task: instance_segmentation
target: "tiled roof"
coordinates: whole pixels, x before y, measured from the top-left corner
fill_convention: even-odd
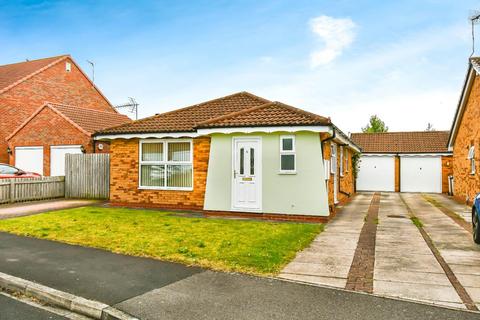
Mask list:
[[[279,102],[272,102],[229,114],[203,122],[198,125],[199,128],[229,127],[274,126],[292,126],[305,125],[309,126],[314,125],[327,125],[331,123],[329,119],[305,111]]]
[[[96,131],[104,129],[109,127],[116,126],[131,122],[132,120],[125,115],[118,113],[94,110],[65,105],[48,103],[48,105],[64,115],[64,116],[90,134],[92,134]]]
[[[246,92],[245,91],[191,106],[142,119],[123,125],[103,130],[97,133],[106,134],[137,133],[168,132],[194,132],[197,124],[221,116],[268,103],[269,101]]]
[[[46,68],[52,64],[57,62],[69,56],[67,55],[59,56],[35,60],[28,61],[5,65],[0,65],[0,92],[14,85],[35,73]]]
[[[309,126],[318,125],[327,125],[331,123],[329,119],[284,104],[279,102],[273,102],[246,92],[242,92],[231,95],[184,108],[161,114],[97,132],[99,134],[147,133],[160,132],[193,132],[198,128],[233,127],[258,126],[298,126],[305,125]]]
[[[361,147],[363,153],[439,153],[448,152],[447,144],[449,135],[449,131],[423,131],[421,132],[398,132],[376,133],[352,133],[351,138],[355,143]]]

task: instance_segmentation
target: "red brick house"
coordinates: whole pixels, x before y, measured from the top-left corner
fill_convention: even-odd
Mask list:
[[[127,117],[119,114],[112,106],[108,100],[90,80],[69,55],[60,56],[5,65],[0,66],[0,162],[16,165],[26,170],[37,171],[45,175],[50,175],[51,163],[59,163],[65,152],[73,152],[81,150],[85,152],[94,152],[93,142],[90,136],[93,131],[129,121]],[[94,127],[85,127],[78,117],[83,117],[94,123]],[[55,158],[51,162],[51,153]]]
[[[352,156],[361,150],[327,118],[292,107],[279,102],[273,102],[246,92],[241,92],[100,131],[94,134],[96,141],[110,141],[111,162],[110,201],[115,205],[201,210],[210,214],[255,215],[268,218],[323,221],[328,219],[335,211],[335,205],[345,200],[354,193],[353,182]]]
[[[419,131],[415,132],[358,133],[353,133],[351,137],[362,149],[362,153],[357,180],[357,191],[414,192],[449,193],[451,188],[450,178],[452,174],[453,162],[452,154],[447,147],[449,131]]]
[[[476,194],[480,192],[480,174],[478,165],[478,161],[480,152],[480,86],[480,58],[476,57],[470,59],[466,77],[451,129],[448,144],[449,150],[453,151],[454,163],[453,167],[454,187],[454,196],[457,200],[471,204]]]

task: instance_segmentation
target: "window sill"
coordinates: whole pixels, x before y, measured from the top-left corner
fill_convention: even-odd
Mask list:
[[[295,171],[279,171],[279,173],[277,174],[282,175],[295,175],[298,173]]]
[[[184,188],[166,187],[147,187],[141,186],[137,188],[140,190],[165,191],[193,191],[193,188]]]

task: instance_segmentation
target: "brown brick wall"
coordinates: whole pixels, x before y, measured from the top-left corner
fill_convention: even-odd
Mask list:
[[[451,176],[453,173],[453,156],[442,156],[442,193],[448,193],[449,191],[449,185],[448,176]]]
[[[15,164],[15,147],[32,146],[44,146],[44,175],[50,175],[50,146],[59,145],[83,145],[88,153],[93,151],[93,146],[91,142],[91,138],[79,130],[69,122],[50,109],[45,108],[14,136],[9,140],[8,144],[12,151],[10,158],[10,163]]]
[[[353,150],[350,149],[348,152],[348,157],[343,159],[348,162],[348,172],[344,170],[344,175],[340,177],[340,147],[337,143],[337,172],[339,181],[338,185],[338,189],[337,198],[340,203],[345,202],[349,197],[344,193],[354,194],[354,181],[352,167],[352,160]],[[334,174],[329,173],[330,175],[328,182],[328,199],[330,210],[334,212]],[[323,142],[323,156],[325,160],[331,160],[331,141]],[[320,135],[321,139],[325,141],[326,136]],[[344,151],[346,149],[344,146]],[[345,151],[344,152],[345,157]]]
[[[480,189],[480,165],[479,167],[480,156],[480,78],[476,75],[471,92],[467,100],[466,108],[458,131],[453,150],[454,196],[460,201],[471,200]],[[470,145],[475,145],[476,174],[470,175],[470,162],[468,159],[468,153]]]
[[[193,157],[194,182],[193,191],[155,190],[142,190],[138,189],[139,183],[138,179],[139,171],[139,139],[129,139],[131,140],[119,139],[113,140],[110,147],[111,159],[111,170],[110,201],[114,204],[122,204],[152,206],[165,208],[186,209],[203,209],[210,147],[210,137],[202,137],[193,139]]]
[[[46,101],[78,106],[91,109],[115,112],[110,105],[105,99],[92,85],[80,70],[74,65],[70,59],[66,60],[72,63],[72,68],[70,72],[66,72],[65,67],[65,60],[38,74],[0,95],[0,141],[0,162],[8,162],[8,156],[6,151],[7,145],[5,139]]]

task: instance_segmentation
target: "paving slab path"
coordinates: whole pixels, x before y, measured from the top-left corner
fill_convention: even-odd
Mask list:
[[[97,204],[103,202],[98,200],[72,199],[55,199],[53,200],[49,200],[30,202],[19,203],[3,205],[0,205],[0,219],[7,219],[17,217],[58,210],[80,207]]]
[[[374,204],[371,200],[373,195],[371,193],[358,195],[338,213],[334,220],[326,225],[326,230],[317,237],[310,247],[299,253],[295,259],[285,267],[279,277],[317,284],[340,287],[357,291],[372,292],[377,295],[401,298],[450,307],[474,310],[480,307],[480,246],[474,244],[467,224],[469,208],[454,201],[443,195],[419,194],[381,193],[376,220],[376,228],[371,228],[372,221],[367,214]],[[373,236],[374,254],[359,266],[355,266],[354,252],[371,252],[372,239],[368,244],[359,240],[361,231],[370,224],[370,240]],[[358,279],[358,272],[353,275],[357,285],[348,285],[347,279],[352,279],[352,273],[363,266],[364,270],[364,279]],[[423,225],[417,227],[410,218],[416,216]],[[373,280],[367,270],[374,262]],[[373,281],[373,289],[369,286]],[[457,217],[462,217],[460,222]]]

